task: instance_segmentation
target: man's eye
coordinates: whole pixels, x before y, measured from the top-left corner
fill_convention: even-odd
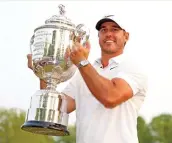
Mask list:
[[[118,31],[120,29],[114,28],[113,31]]]
[[[108,31],[106,30],[108,29],[102,29],[101,32],[103,32],[103,33]]]

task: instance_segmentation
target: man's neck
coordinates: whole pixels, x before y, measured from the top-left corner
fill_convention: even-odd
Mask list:
[[[103,68],[107,66],[108,66],[109,62],[110,59],[114,57],[118,57],[117,56],[122,54],[123,52],[111,54],[103,53],[102,51],[101,58],[101,62],[103,66]]]

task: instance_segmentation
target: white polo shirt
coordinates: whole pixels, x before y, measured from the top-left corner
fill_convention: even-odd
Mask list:
[[[75,75],[70,81],[66,88],[62,91],[67,95],[75,99],[76,105],[76,142],[79,143],[138,143],[137,130],[137,122],[138,112],[144,100],[147,89],[147,78],[139,66],[134,61],[129,58],[126,58],[123,54],[109,60],[109,65],[103,69],[99,58],[93,65],[96,70],[97,70],[99,74],[109,79],[115,78],[116,77],[124,79],[131,87],[133,91],[133,97],[125,102],[111,109],[107,108],[96,99],[92,94],[86,85],[78,70]]]

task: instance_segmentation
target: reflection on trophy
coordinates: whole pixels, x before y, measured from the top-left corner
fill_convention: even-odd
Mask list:
[[[35,74],[41,79],[45,80],[47,84],[47,89],[37,91],[31,98],[30,106],[27,112],[26,119],[25,123],[22,125],[21,129],[30,132],[40,134],[56,136],[60,136],[69,135],[69,132],[67,128],[68,122],[67,105],[67,101],[64,95],[56,90],[56,86],[60,83],[69,80],[74,74],[76,70],[76,66],[70,61],[69,54],[68,52],[71,50],[72,46],[76,41],[81,43],[84,46],[89,37],[89,30],[82,24],[75,26],[65,15],[65,10],[63,5],[59,5],[59,15],[54,15],[49,19],[45,21],[45,25],[39,27],[34,30],[34,34],[31,39],[30,44],[32,56],[33,66],[33,70]]]

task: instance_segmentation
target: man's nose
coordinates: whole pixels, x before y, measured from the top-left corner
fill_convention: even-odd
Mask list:
[[[112,31],[108,30],[106,34],[106,37],[112,37]]]

